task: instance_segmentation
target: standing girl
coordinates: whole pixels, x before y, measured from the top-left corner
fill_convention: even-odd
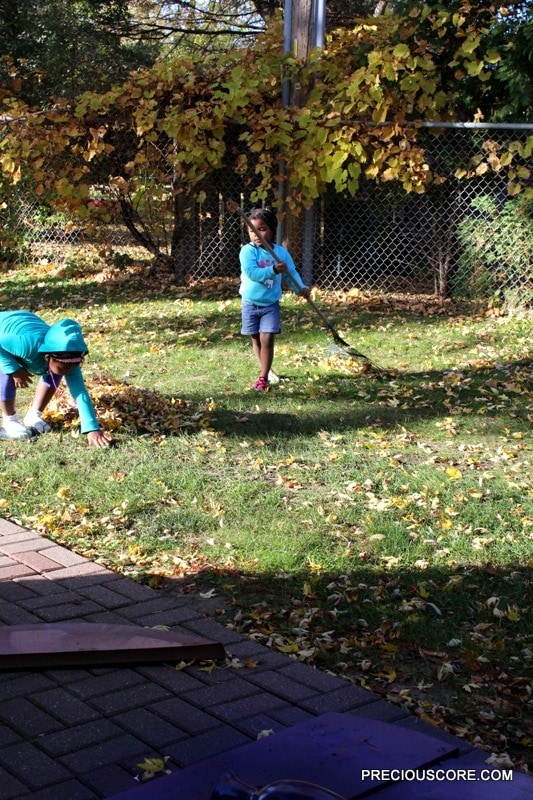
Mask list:
[[[274,244],[277,226],[277,217],[270,209],[256,208],[249,213],[248,217],[256,229],[271,246],[281,261],[277,262],[271,254],[262,247],[260,239],[254,231],[249,229],[250,242],[242,247],[240,254],[241,274],[240,294],[242,298],[242,334],[251,336],[253,350],[259,364],[260,374],[253,386],[256,391],[266,391],[269,387],[269,376],[274,356],[274,347],[275,335],[280,333],[280,300],[282,293],[282,273],[296,294],[308,299],[311,291],[304,284],[287,249],[278,244]]]

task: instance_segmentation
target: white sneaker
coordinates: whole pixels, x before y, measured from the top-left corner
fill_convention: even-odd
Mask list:
[[[47,433],[51,431],[51,427],[42,418],[42,413],[31,408],[30,408],[24,418],[24,424],[27,428],[31,428],[38,433],[41,434]]]
[[[5,433],[5,438],[16,440],[27,439],[33,437],[33,432],[19,421],[18,418],[11,418],[3,417],[3,430]]]

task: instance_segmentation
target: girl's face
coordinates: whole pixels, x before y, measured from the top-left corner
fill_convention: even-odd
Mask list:
[[[56,359],[52,356],[44,356],[47,358],[49,370],[55,374],[62,376],[67,375],[80,365],[80,363],[74,363],[64,362]]]
[[[273,232],[265,222],[260,219],[256,218],[257,219],[251,218],[251,221],[254,226],[268,243],[272,243],[273,237]],[[251,242],[255,245],[261,246],[261,242],[259,238],[254,231],[249,228],[249,234]]]

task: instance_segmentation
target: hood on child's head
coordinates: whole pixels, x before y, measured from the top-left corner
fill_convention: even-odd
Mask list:
[[[38,352],[43,353],[75,352],[80,353],[87,353],[88,349],[83,337],[80,325],[76,321],[66,318],[51,326],[47,332]]]

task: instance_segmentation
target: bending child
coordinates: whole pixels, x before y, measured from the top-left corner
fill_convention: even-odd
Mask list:
[[[277,217],[270,209],[254,208],[248,216],[255,228],[272,247],[282,262],[277,262],[271,254],[262,247],[260,239],[255,232],[249,229],[250,243],[243,246],[240,252],[241,276],[241,284],[239,292],[242,297],[242,334],[251,336],[253,350],[259,364],[260,374],[253,387],[257,391],[268,390],[273,374],[271,369],[274,357],[275,335],[281,332],[280,321],[280,300],[282,293],[282,275],[286,276],[287,281],[296,294],[308,299],[311,291],[304,284],[296,269],[292,258],[285,247],[274,243],[277,229]]]
[[[0,313],[0,407],[3,417],[3,437],[11,439],[26,439],[38,433],[50,432],[50,427],[42,418],[42,414],[58,388],[63,376],[78,409],[82,433],[86,433],[89,444],[98,447],[108,446],[111,442],[110,435],[101,430],[95,415],[94,407],[84,383],[81,367],[88,350],[78,323],[70,319],[64,319],[51,326],[32,312],[20,310]],[[18,388],[26,388],[31,384],[33,375],[41,376],[32,404],[21,424],[16,412],[16,393]]]

